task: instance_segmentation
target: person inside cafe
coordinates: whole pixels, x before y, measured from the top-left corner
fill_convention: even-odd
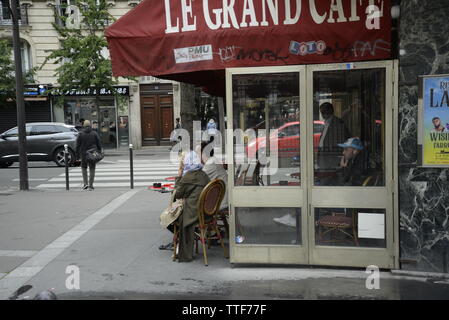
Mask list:
[[[334,115],[334,108],[332,104],[328,102],[325,102],[320,105],[319,109],[325,124],[321,133],[318,146],[317,159],[317,173],[321,174],[320,179],[320,185],[333,185],[335,181],[335,176],[328,173],[335,173],[338,168],[340,151],[337,144],[345,142],[351,135],[344,121]]]
[[[352,137],[343,143],[337,145],[341,148],[343,148],[342,156],[340,161],[341,175],[341,185],[348,186],[362,186],[365,179],[366,178],[367,164],[366,158],[364,152],[364,147],[361,141],[358,137]]]

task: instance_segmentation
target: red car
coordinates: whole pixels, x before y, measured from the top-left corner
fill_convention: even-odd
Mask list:
[[[279,158],[287,158],[297,156],[300,154],[300,121],[295,121],[286,123],[277,129],[277,146],[276,144],[276,132],[273,132],[270,137],[270,151],[275,151],[277,147]],[[248,158],[255,158],[257,152],[260,155],[264,155],[266,147],[266,137],[259,137],[250,141],[246,149]],[[315,151],[318,146],[321,134],[324,127],[324,121],[314,121],[313,131],[314,133],[314,147]]]

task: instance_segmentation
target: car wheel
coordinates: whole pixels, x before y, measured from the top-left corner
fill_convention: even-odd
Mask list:
[[[60,147],[62,148],[59,148],[55,151],[53,159],[56,164],[61,167],[65,166],[65,161],[64,148]],[[72,150],[69,149],[68,160],[69,160],[68,163],[70,167],[73,164],[75,156]]]
[[[13,163],[14,162],[1,162],[0,165],[1,168],[6,168],[10,167]]]

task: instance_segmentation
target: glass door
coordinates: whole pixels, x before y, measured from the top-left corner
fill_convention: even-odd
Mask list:
[[[394,268],[393,195],[394,188],[393,169],[393,138],[392,79],[393,62],[388,62],[358,63],[309,66],[307,70],[307,109],[308,165],[308,186],[309,262],[316,265],[351,266],[365,267],[372,264],[385,268]]]
[[[230,191],[229,196],[232,204],[230,219],[231,231],[231,263],[273,263],[304,264],[308,263],[307,218],[306,194],[307,176],[303,171],[306,167],[306,128],[301,122],[305,117],[305,68],[300,66],[272,67],[227,69],[227,116],[228,120],[227,143],[228,183]]]

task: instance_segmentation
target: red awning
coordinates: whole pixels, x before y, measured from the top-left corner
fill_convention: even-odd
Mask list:
[[[200,86],[207,87],[216,93],[224,94],[224,69],[232,67],[272,66],[360,61],[387,59],[391,58],[391,33],[390,0],[351,1],[347,0],[145,0],[110,26],[105,32],[109,45],[114,76],[139,76],[150,75],[194,84]]]

